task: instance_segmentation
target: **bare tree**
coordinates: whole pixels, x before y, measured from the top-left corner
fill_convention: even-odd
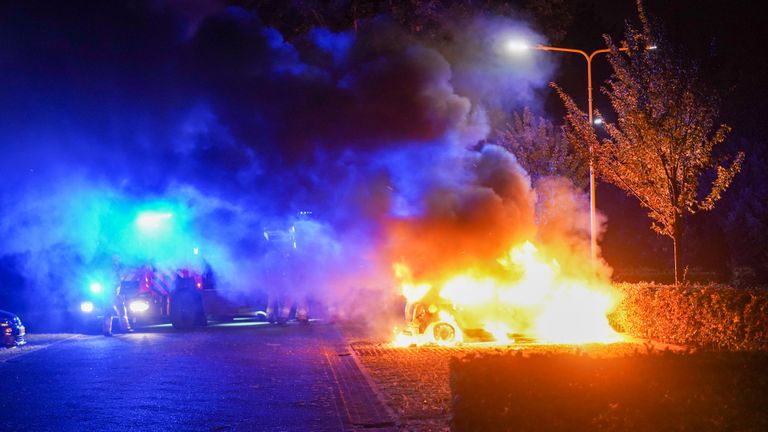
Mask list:
[[[714,148],[725,140],[730,129],[727,125],[713,126],[718,113],[718,101],[704,85],[697,72],[697,68],[666,42],[659,27],[651,24],[638,1],[638,7],[642,28],[638,29],[627,23],[624,45],[620,48],[610,37],[604,36],[610,52],[608,56],[613,72],[602,92],[607,95],[616,114],[616,123],[603,123],[607,137],[599,141],[594,127],[589,123],[587,114],[579,110],[573,99],[554,84],[566,107],[566,135],[582,154],[591,156],[599,177],[635,197],[648,212],[653,230],[672,239],[674,248],[675,283],[681,282],[682,233],[686,216],[702,210],[711,210],[739,171],[744,155],[740,153],[728,164],[713,154]],[[702,184],[706,178],[712,179],[708,185]]]

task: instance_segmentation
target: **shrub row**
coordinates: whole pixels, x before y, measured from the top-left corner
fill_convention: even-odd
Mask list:
[[[638,354],[617,358],[592,358],[576,354],[557,354],[524,356],[508,354],[451,360],[451,388],[453,395],[452,429],[456,431],[660,431],[665,430],[688,431],[747,431],[768,430],[768,375],[764,372],[768,361],[768,353],[740,352],[703,352],[679,354],[665,352],[652,354]]]
[[[768,290],[758,289],[738,289],[723,285],[692,285],[678,286],[641,283],[637,284],[616,284],[624,296],[616,311],[609,318],[616,329],[634,336],[693,347],[702,347],[721,350],[768,350]]]

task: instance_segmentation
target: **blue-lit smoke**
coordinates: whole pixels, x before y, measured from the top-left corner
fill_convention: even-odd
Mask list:
[[[171,267],[193,265],[195,247],[216,271],[219,283],[240,292],[259,289],[310,291],[319,296],[350,299],[387,282],[388,271],[377,252],[385,238],[382,229],[393,217],[417,217],[434,204],[424,199],[435,187],[470,187],[475,180],[473,147],[490,132],[483,103],[493,107],[531,103],[551,68],[545,64],[514,65],[496,58],[495,47],[483,48],[491,33],[506,28],[532,35],[525,25],[497,19],[472,21],[473,32],[461,32],[454,45],[434,46],[410,36],[384,18],[362,23],[356,32],[334,33],[318,27],[292,45],[273,29],[263,26],[256,15],[235,7],[219,8],[216,1],[191,13],[164,2],[75,1],[62,5],[31,1],[0,5],[0,40],[5,41],[0,57],[0,255],[23,276],[29,298],[64,298],[87,285],[88,273],[108,267],[115,256],[128,265],[151,261]],[[287,264],[279,247],[264,241],[264,231],[286,230],[293,226],[299,228],[296,258]],[[144,210],[173,214],[159,233],[143,232],[135,221]],[[297,215],[306,209],[314,212],[311,220]]]

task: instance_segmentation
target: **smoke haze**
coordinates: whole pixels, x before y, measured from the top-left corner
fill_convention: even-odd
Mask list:
[[[358,302],[364,292],[376,304],[392,295],[391,263],[407,259],[423,274],[493,260],[511,244],[536,236],[555,244],[556,232],[572,232],[578,241],[557,247],[582,249],[584,228],[540,216],[558,211],[564,201],[547,198],[538,202],[527,175],[510,154],[494,145],[479,145],[491,131],[486,111],[535,104],[537,90],[546,85],[553,66],[534,59],[518,63],[500,59],[498,44],[503,34],[523,34],[541,42],[525,23],[479,16],[454,42],[435,46],[411,36],[383,17],[361,23],[356,32],[336,33],[319,27],[291,43],[246,10],[203,1],[190,10],[175,2],[147,1],[68,2],[66,7],[36,1],[0,5],[0,39],[6,42],[0,54],[0,252],[4,266],[22,274],[25,298],[31,303],[72,301],[81,290],[84,274],[106,264],[102,257],[116,255],[129,265],[155,258],[170,267],[189,265],[188,251],[197,246],[214,269],[221,287],[240,293],[268,289],[324,298],[328,303]],[[175,224],[163,247],[150,247],[127,228],[139,210],[172,210]],[[265,232],[290,230],[296,229],[294,260],[286,261],[279,245],[265,240]],[[22,292],[5,278],[1,287],[4,296]],[[312,211],[312,218],[298,216],[301,211]],[[567,201],[574,212],[582,204]]]

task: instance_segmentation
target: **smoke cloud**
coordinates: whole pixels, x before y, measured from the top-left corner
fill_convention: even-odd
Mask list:
[[[512,246],[535,236],[534,213],[535,196],[530,185],[530,180],[511,154],[496,146],[487,146],[478,152],[467,152],[464,163],[467,173],[458,183],[440,184],[431,187],[423,197],[424,210],[412,216],[392,220],[391,262],[406,262],[417,280],[437,280],[449,270],[483,267],[492,264]]]
[[[247,293],[266,290],[313,296],[341,308],[364,297],[379,305],[392,295],[391,264],[397,260],[411,261],[424,276],[451,266],[475,265],[495,258],[513,243],[554,231],[583,230],[539,215],[560,209],[562,199],[538,200],[526,174],[507,151],[493,145],[477,146],[491,131],[486,111],[534,103],[536,91],[548,82],[552,67],[535,59],[521,64],[500,57],[498,42],[506,34],[523,34],[541,40],[523,23],[479,16],[450,43],[435,44],[419,40],[382,17],[361,24],[355,32],[335,33],[321,27],[292,42],[262,23],[253,12],[203,1],[190,10],[174,2],[140,1],[67,2],[67,6],[29,0],[0,6],[0,39],[6,41],[0,57],[0,255],[6,271],[10,267],[25,280],[21,288],[10,285],[11,277],[4,277],[0,290],[6,301],[19,293],[31,304],[63,305],[78,298],[86,274],[109,265],[109,257],[117,256],[128,265],[159,259],[168,267],[193,265],[188,252],[197,247],[214,270],[223,292]],[[132,220],[141,210],[172,211],[174,227],[162,244],[139,238]],[[284,233],[295,232],[288,245],[268,239],[270,233]],[[292,248],[290,261],[283,247]],[[579,243],[561,245],[579,249]]]

